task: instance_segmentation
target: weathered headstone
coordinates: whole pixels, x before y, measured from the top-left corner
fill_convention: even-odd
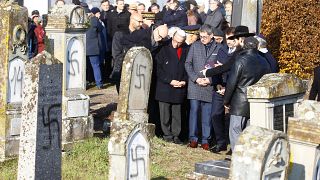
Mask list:
[[[0,72],[0,144],[0,161],[8,159],[18,154],[21,117],[21,109],[23,85],[23,78],[25,66],[24,64],[27,59],[26,32],[27,28],[28,16],[27,9],[18,5],[17,3],[1,2],[0,5]]]
[[[151,178],[150,171],[150,148],[149,139],[154,136],[154,124],[148,124],[148,119],[147,108],[152,68],[152,61],[150,52],[146,48],[140,47],[132,47],[127,53],[124,59],[122,68],[121,83],[118,106],[111,127],[111,137],[108,145],[110,166],[109,171],[109,179],[137,179],[142,180]]]
[[[25,84],[23,91],[22,116],[19,154],[18,175],[18,179],[61,179],[61,121],[62,87],[62,64],[58,60],[53,58],[50,54],[45,51],[43,51],[26,64],[25,74],[24,78]]]
[[[287,131],[288,117],[294,116],[295,109],[298,101],[302,99],[305,91],[305,87],[302,81],[296,76],[292,74],[280,74],[274,73],[264,75],[257,83],[253,85],[248,87],[247,92],[247,97],[250,104],[250,124],[273,130],[279,130],[285,132]]]
[[[261,21],[262,10],[263,0],[249,0],[251,1],[245,0],[234,0],[233,2],[233,6],[232,21],[231,25],[235,27],[236,26],[243,25],[248,26],[250,32],[252,32],[259,33]]]
[[[54,7],[48,17],[48,23],[46,27],[46,31],[48,38],[48,51],[55,55],[53,56],[63,63],[63,92],[62,115],[62,137],[63,149],[68,149],[73,142],[93,136],[93,119],[89,112],[89,96],[85,94],[86,88],[86,76],[85,33],[87,29],[86,23],[87,19],[86,13],[82,7],[73,5],[66,5],[62,7]]]
[[[283,179],[287,179],[287,176],[289,168],[289,144],[286,136],[283,132],[279,131],[270,130],[263,128],[255,126],[250,126],[246,128],[240,136],[233,152],[232,157],[230,176],[230,179],[235,180],[263,179],[276,179],[280,180]]]
[[[290,144],[291,154],[291,166],[290,170],[289,179],[293,180],[308,179],[313,179],[313,174],[319,173],[320,169],[316,167],[319,162],[320,152],[320,102],[307,100],[299,103],[297,109],[295,118],[290,116],[288,126],[288,135]]]

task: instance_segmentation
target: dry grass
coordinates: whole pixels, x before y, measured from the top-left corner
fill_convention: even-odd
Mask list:
[[[151,164],[152,179],[185,179],[186,174],[193,172],[195,163],[198,162],[215,159],[221,159],[225,158],[225,155],[220,155],[205,151],[200,148],[195,149],[189,148],[185,145],[178,145],[166,142],[156,137],[152,139],[151,154],[152,166]],[[74,146],[73,150],[64,154],[62,162],[63,163],[62,172],[63,179],[93,179],[97,180],[102,179],[108,179],[108,153],[107,148],[108,138],[100,139],[102,138],[91,138],[91,139],[78,143]],[[0,179],[16,179],[17,167],[17,160],[12,160],[4,163],[0,163]]]

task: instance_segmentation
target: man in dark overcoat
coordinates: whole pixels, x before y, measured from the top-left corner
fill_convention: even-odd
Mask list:
[[[187,88],[186,87],[187,78],[188,78],[184,65],[187,54],[188,48],[184,42],[186,38],[186,34],[183,30],[179,29],[174,35],[171,41],[169,41],[167,45],[164,45],[156,56],[157,68],[156,100],[160,101],[159,102],[159,106],[161,126],[162,130],[164,134],[163,136],[164,140],[168,141],[172,141],[177,144],[181,144],[182,143],[179,137],[181,129],[181,118],[182,120],[181,108],[186,99]]]

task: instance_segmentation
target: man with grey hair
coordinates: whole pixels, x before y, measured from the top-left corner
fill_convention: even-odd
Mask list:
[[[185,66],[189,78],[188,83],[188,98],[190,101],[189,131],[189,140],[190,142],[189,147],[193,148],[197,148],[198,144],[198,129],[197,125],[198,119],[198,111],[201,110],[201,125],[202,129],[201,146],[204,150],[209,150],[209,145],[208,141],[210,137],[211,129],[211,119],[210,121],[212,95],[213,87],[209,84],[211,84],[211,79],[204,76],[200,71],[206,67],[213,63],[216,58],[220,45],[217,45],[213,37],[213,30],[210,25],[204,24],[200,29],[200,40],[193,43],[190,48],[186,61]]]
[[[259,41],[253,37],[246,37],[243,42],[240,43],[243,49],[238,55],[230,72],[225,92],[224,99],[224,104],[230,111],[230,118],[229,135],[232,152],[240,134],[249,124],[250,113],[249,104],[246,93],[247,91],[247,87],[252,85],[259,81],[261,77],[265,74],[270,73],[270,67],[265,59],[259,55],[257,49]]]
[[[177,144],[183,144],[179,137],[181,130],[182,108],[182,104],[185,102],[187,89],[186,86],[187,79],[188,77],[184,67],[185,62],[188,50],[188,46],[184,43],[186,38],[186,34],[183,30],[179,29],[174,33],[172,40],[163,46],[161,48],[159,52],[156,57],[157,67],[157,77],[156,98],[159,102],[159,106],[161,126],[163,133],[163,137],[165,141],[173,142]]]
[[[260,34],[261,35],[255,36],[254,36],[258,41],[259,42],[258,46],[259,54],[265,58],[269,64],[271,68],[271,72],[274,73],[280,72],[279,71],[279,66],[277,61],[276,60],[268,50],[267,47],[267,42],[264,37],[264,36]]]

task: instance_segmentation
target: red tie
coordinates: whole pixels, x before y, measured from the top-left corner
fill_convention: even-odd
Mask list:
[[[180,60],[182,52],[182,48],[180,47],[178,48],[177,49],[177,55],[179,60]]]

